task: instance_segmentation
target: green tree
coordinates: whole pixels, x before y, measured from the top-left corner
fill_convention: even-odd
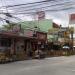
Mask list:
[[[16,24],[12,23],[11,24],[3,25],[3,29],[8,30],[12,30],[13,28]]]

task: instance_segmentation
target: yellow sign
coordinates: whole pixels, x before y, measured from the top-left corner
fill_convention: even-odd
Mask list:
[[[74,32],[74,27],[70,27],[69,31],[72,32]]]
[[[52,33],[60,31],[59,30],[59,28],[52,28],[54,29],[50,29],[49,28],[48,33]]]

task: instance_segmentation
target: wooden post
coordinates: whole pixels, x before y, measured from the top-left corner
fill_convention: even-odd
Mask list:
[[[11,47],[10,54],[13,55],[15,54],[15,47],[14,43],[15,45],[14,40],[13,38],[11,41]]]

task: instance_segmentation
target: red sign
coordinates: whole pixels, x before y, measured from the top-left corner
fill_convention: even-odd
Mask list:
[[[39,11],[38,13],[37,11],[38,20],[46,19],[45,18],[45,12],[43,11]]]
[[[40,40],[46,40],[47,37],[45,33],[39,33],[41,32],[37,33],[37,38]]]
[[[69,24],[70,23],[71,24],[75,24],[75,14],[70,14]]]
[[[33,31],[29,30],[25,30],[24,33],[25,36],[28,37],[32,37],[33,35]]]
[[[71,15],[70,19],[73,20],[75,20],[75,14],[71,14]]]

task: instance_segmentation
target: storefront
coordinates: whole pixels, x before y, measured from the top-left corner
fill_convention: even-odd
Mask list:
[[[21,36],[19,34],[11,32],[1,32],[0,35],[0,55],[1,53],[0,57],[3,57],[1,56],[3,53],[5,58],[3,59],[8,59],[9,60],[11,59],[14,60],[12,59],[17,60],[21,60],[25,59],[25,54],[26,56],[25,51],[25,42],[23,42],[27,39],[25,38],[27,37]]]
[[[46,50],[45,46],[47,43],[47,33],[41,32],[37,32],[38,45],[38,48],[42,50]]]
[[[26,53],[29,58],[34,58],[34,54],[37,49],[46,50],[45,47],[47,39],[47,33],[41,32],[36,31],[34,35],[34,31],[26,31],[25,34],[26,37],[27,35],[27,38],[25,42],[26,42]]]
[[[5,54],[5,58],[19,60],[23,60],[29,58],[33,58],[34,56],[34,54],[35,50],[40,49],[41,49],[45,50],[45,46],[47,38],[46,40],[47,36],[47,34],[43,32],[36,32],[36,36],[33,36],[33,33],[31,36],[23,35],[25,34],[21,35],[17,34],[18,33],[8,32],[3,32],[1,33],[0,34],[0,53],[4,53]]]

